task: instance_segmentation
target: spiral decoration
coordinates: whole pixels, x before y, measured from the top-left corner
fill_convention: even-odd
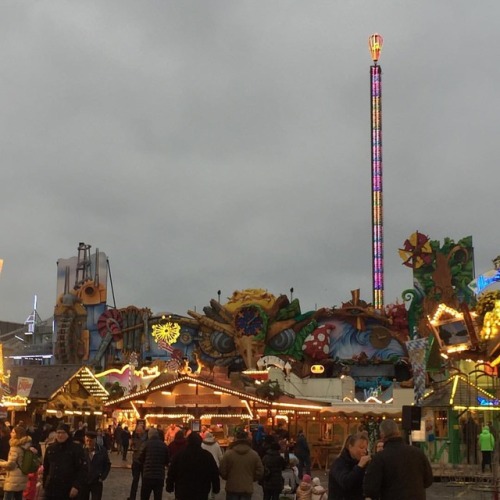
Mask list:
[[[227,334],[223,332],[219,331],[214,331],[210,337],[211,343],[215,350],[221,353],[226,354],[235,351],[236,347],[233,338]]]
[[[292,347],[295,341],[296,337],[296,333],[293,329],[289,328],[284,330],[280,332],[271,339],[268,342],[269,347],[276,351],[286,351]]]
[[[115,341],[120,339],[122,337],[123,319],[121,314],[119,310],[115,309],[108,309],[100,316],[97,323],[97,327],[101,337],[105,337],[108,332],[111,332]]]

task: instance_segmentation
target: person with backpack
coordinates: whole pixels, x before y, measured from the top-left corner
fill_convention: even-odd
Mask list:
[[[0,466],[7,470],[4,486],[4,500],[22,500],[24,490],[28,483],[28,478],[29,470],[22,470],[25,452],[27,458],[32,457],[36,449],[32,447],[32,441],[30,436],[28,436],[25,428],[18,425],[11,430],[11,438],[9,442],[10,448],[7,461],[0,462]]]

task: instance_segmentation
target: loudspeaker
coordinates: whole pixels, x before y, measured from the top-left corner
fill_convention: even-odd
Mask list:
[[[402,427],[404,431],[420,430],[421,426],[421,406],[402,406]]]

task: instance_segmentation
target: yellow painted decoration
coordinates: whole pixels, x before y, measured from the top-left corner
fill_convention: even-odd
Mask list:
[[[311,369],[311,373],[315,374],[319,374],[324,373],[325,369],[323,365],[312,365],[310,371]]]
[[[484,340],[487,340],[497,335],[499,331],[500,327],[500,300],[495,300],[493,309],[485,314],[483,322],[483,328],[481,334]]]
[[[166,343],[170,345],[176,342],[180,334],[181,326],[177,323],[168,321],[164,323],[158,324],[152,326],[152,334],[157,342],[161,340],[165,341]],[[162,316],[162,320],[166,320],[166,316]]]
[[[258,305],[267,312],[272,308],[277,298],[271,293],[264,289],[246,289],[241,291],[234,291],[231,297],[228,298],[228,302],[223,306],[226,310],[232,313],[240,309],[243,305],[250,304],[254,304]]]

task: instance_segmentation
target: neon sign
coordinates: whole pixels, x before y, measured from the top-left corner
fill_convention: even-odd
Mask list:
[[[481,275],[476,279],[469,283],[468,287],[477,295],[481,293],[485,289],[494,283],[500,282],[500,269],[496,269],[487,272]]]
[[[492,406],[496,407],[500,406],[500,401],[497,399],[487,399],[480,396],[477,397],[477,399],[480,407],[481,406]]]

